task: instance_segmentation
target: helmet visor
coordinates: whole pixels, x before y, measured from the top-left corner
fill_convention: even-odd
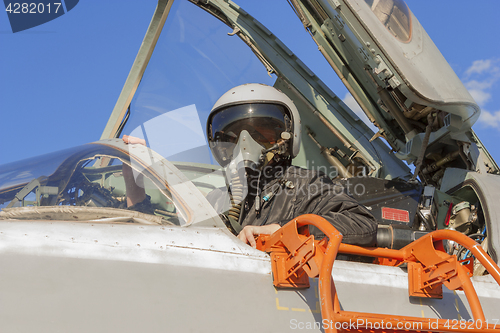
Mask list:
[[[281,137],[281,133],[287,131],[290,121],[287,115],[286,109],[283,105],[260,103],[254,103],[252,104],[246,104],[230,106],[219,111],[211,117],[209,128],[210,141],[214,156],[222,166],[228,163],[232,157],[232,151],[237,143],[241,132],[245,130],[251,135],[254,140],[263,146],[263,148],[268,148],[275,144]]]

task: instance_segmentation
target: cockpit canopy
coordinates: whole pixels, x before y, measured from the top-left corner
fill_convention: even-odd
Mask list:
[[[120,140],[110,140],[82,146],[5,165],[0,168],[0,219],[85,221],[118,223],[129,222],[148,224],[168,224],[183,225],[199,221],[193,206],[200,197],[195,188],[182,172],[156,153],[143,146],[131,145],[127,146]],[[127,205],[127,191],[133,183],[143,189],[147,198],[142,202],[133,206]],[[191,197],[184,192],[192,192]]]

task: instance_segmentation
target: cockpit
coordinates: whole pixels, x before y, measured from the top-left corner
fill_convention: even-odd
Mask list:
[[[34,220],[54,220],[117,223],[130,222],[148,224],[185,224],[188,216],[180,204],[179,209],[175,206],[169,185],[150,170],[138,168],[139,164],[128,152],[110,145],[96,144],[88,144],[79,147],[3,166],[0,171],[0,218],[5,219]],[[127,210],[126,197],[126,184],[123,169],[132,166],[136,171],[136,182],[144,188],[149,198],[148,204],[134,210]]]

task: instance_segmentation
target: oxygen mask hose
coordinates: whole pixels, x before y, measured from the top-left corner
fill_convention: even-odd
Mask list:
[[[233,150],[231,161],[227,167],[231,189],[231,193],[230,197],[231,201],[231,207],[228,213],[228,216],[232,224],[238,223],[241,215],[242,205],[247,193],[249,179],[253,176],[254,173],[260,173],[260,169],[264,160],[262,150],[264,147],[254,140],[248,131],[244,130],[240,133],[238,141]]]
[[[231,208],[229,209],[228,216],[238,222],[240,217],[242,204],[244,197],[244,185],[242,181],[240,176],[237,171],[231,173]]]

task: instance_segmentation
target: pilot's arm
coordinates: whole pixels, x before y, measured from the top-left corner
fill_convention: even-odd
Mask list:
[[[267,224],[269,225],[258,226],[248,225],[243,228],[237,237],[244,242],[251,245],[252,247],[256,248],[256,242],[254,236],[262,234],[272,234],[282,227],[278,224]]]
[[[133,172],[130,166],[126,164],[123,164],[122,169],[124,179],[126,187],[127,207],[130,207],[145,200],[146,198],[146,193],[144,187],[139,186],[136,182],[134,178]],[[126,135],[122,137],[124,143],[129,144],[140,144],[146,146],[146,140]]]

